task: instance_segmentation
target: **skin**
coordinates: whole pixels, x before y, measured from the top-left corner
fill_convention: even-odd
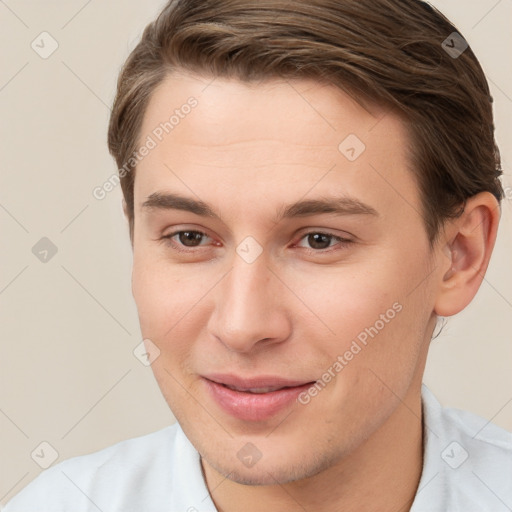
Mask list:
[[[479,288],[494,244],[499,215],[497,201],[487,192],[471,198],[462,217],[446,223],[434,248],[430,248],[421,213],[419,190],[409,166],[407,129],[400,118],[375,106],[368,110],[337,89],[306,80],[265,82],[249,86],[234,80],[214,79],[176,72],[155,90],[146,111],[140,133],[141,142],[192,95],[199,103],[138,165],[135,178],[133,290],[143,336],[157,346],[161,355],[151,364],[157,381],[174,415],[199,453],[206,482],[219,512],[264,510],[266,506],[285,511],[409,510],[419,483],[422,464],[421,380],[436,315],[450,316],[465,308]],[[266,421],[242,421],[223,411],[208,395],[201,375],[218,372],[247,376],[272,375],[307,381],[319,380],[362,331],[371,326],[397,302],[402,309],[306,406],[299,403]],[[323,213],[276,221],[276,215],[285,205],[299,200],[344,195],[374,208],[376,215]],[[209,204],[221,218],[204,217],[187,211],[142,206],[151,193],[177,193]],[[355,161],[349,161],[337,148],[348,134],[355,134],[367,147]],[[235,248],[249,235],[261,246],[262,253],[250,264],[238,255]],[[245,467],[236,454],[247,443],[253,443],[263,456],[253,467]],[[179,230],[205,232],[195,244],[178,237],[164,238]],[[305,234],[321,232],[333,234],[321,247]],[[336,237],[351,240],[342,244]]]

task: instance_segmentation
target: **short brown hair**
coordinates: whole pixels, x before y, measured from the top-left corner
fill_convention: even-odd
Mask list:
[[[141,40],[129,56],[120,73],[108,133],[109,149],[122,173],[120,181],[127,208],[131,239],[133,235],[135,162],[130,158],[137,148],[143,116],[153,91],[174,70],[194,72],[206,76],[232,78],[247,82],[278,78],[306,78],[330,83],[360,99],[388,106],[402,115],[409,129],[411,164],[420,188],[425,226],[430,242],[434,241],[444,220],[460,215],[467,199],[482,191],[489,191],[501,202],[503,190],[499,177],[502,173],[498,148],[495,143],[491,96],[483,70],[469,46],[459,55],[450,54],[442,43],[447,40],[454,46],[453,33],[458,31],[444,16],[427,3],[415,0],[170,0],[155,20],[145,28]]]

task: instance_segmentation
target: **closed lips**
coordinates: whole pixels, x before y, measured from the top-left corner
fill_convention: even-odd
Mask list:
[[[309,381],[287,380],[276,377],[261,377],[245,378],[229,375],[210,375],[204,378],[222,386],[223,386],[234,391],[241,392],[259,394],[268,393],[284,389],[304,386],[308,384],[312,384],[316,381]]]
[[[247,378],[243,378],[233,375],[221,375],[217,374],[203,377],[207,392],[216,404],[226,413],[240,421],[251,422],[269,421],[276,415],[288,408],[293,407],[297,400],[297,396],[311,386],[314,381],[296,380],[285,379],[273,376],[263,376]]]
[[[294,386],[286,386],[282,387],[278,386],[270,387],[252,388],[248,389],[242,389],[237,387],[224,384],[222,384],[223,386],[233,390],[235,391],[251,393],[259,394],[262,393],[266,393],[282,389],[288,388]]]

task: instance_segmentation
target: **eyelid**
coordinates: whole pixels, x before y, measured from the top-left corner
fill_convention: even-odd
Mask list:
[[[306,228],[305,227],[306,231],[299,231],[299,236],[302,238],[307,235],[312,234],[322,234],[334,237],[335,238],[346,240],[352,240],[356,238],[354,236],[347,232],[340,233],[336,234],[328,228]]]

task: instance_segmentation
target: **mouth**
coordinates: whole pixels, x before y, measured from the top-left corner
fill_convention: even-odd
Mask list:
[[[292,380],[266,376],[250,378],[242,378],[230,375],[211,375],[202,378],[209,395],[217,405],[224,411],[240,420],[255,422],[270,419],[278,413],[289,408],[296,402],[299,395],[313,385],[316,381]]]
[[[250,388],[241,388],[220,383],[225,387],[235,391],[256,394],[260,394],[267,393],[283,389],[288,389],[295,386],[285,386],[281,387],[275,386],[270,387]]]

